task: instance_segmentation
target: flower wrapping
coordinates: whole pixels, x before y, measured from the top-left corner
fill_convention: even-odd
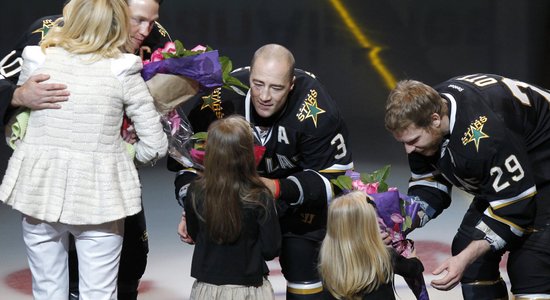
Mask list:
[[[204,88],[211,89],[222,86],[223,82],[221,65],[219,62],[218,50],[212,50],[210,51],[204,52],[189,56],[169,58],[145,64],[142,70],[141,74],[146,82],[158,73],[164,74],[181,75],[199,82]]]
[[[158,73],[146,82],[146,84],[154,100],[154,103],[157,110],[161,115],[165,115],[174,109],[174,108],[190,99],[199,92],[200,86],[198,82],[183,76]]]
[[[202,159],[197,159],[193,152],[199,143],[201,139],[196,137],[189,122],[184,114],[179,114],[177,110],[173,110],[160,118],[162,122],[164,130],[168,138],[168,154],[185,167],[198,169],[201,170],[203,169]]]
[[[412,223],[418,218],[417,214],[420,208],[419,204],[414,202],[407,196],[399,193],[397,189],[393,189],[386,192],[369,194],[373,199],[376,205],[378,214],[380,218],[379,223],[381,230],[388,232],[392,238],[392,245],[399,253],[405,257],[409,257],[414,248],[414,243],[410,240],[406,238],[407,230],[411,228]]]
[[[222,70],[217,50],[214,50],[189,56],[169,58],[145,64],[141,73],[154,99],[157,110],[164,115],[191,98],[201,90],[207,90],[216,88],[223,85]]]

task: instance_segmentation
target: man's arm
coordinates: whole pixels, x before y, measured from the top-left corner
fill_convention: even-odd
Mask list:
[[[38,74],[32,76],[22,85],[15,88],[11,100],[11,105],[15,107],[26,107],[34,110],[43,109],[56,109],[61,108],[60,102],[67,101],[70,94],[65,84],[51,83],[42,83],[50,78],[50,76],[46,74]]]
[[[409,231],[419,227],[423,227],[429,220],[435,218],[451,205],[451,197],[452,185],[432,166],[436,163],[431,159],[415,153],[408,155],[408,160],[411,172],[411,176],[409,182],[408,194],[413,201],[417,202],[420,206],[419,217]]]
[[[42,74],[31,76],[25,83],[18,87],[17,82],[19,78],[22,64],[22,52],[25,47],[29,45],[38,45],[42,37],[44,30],[46,24],[51,24],[51,20],[56,17],[45,17],[34,22],[27,31],[27,32],[17,43],[13,51],[0,60],[0,115],[5,125],[17,107],[28,107],[32,109],[59,108],[58,102],[67,101],[69,94],[65,85],[57,84],[45,84],[43,82],[50,78],[48,75]]]

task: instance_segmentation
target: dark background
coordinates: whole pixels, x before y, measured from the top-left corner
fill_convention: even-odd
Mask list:
[[[369,162],[371,170],[388,163],[404,163],[405,157],[402,147],[384,130],[383,121],[384,104],[389,90],[369,56],[373,49],[379,48],[378,56],[379,62],[395,80],[411,78],[434,84],[457,75],[480,72],[496,73],[539,85],[546,88],[550,88],[549,35],[550,0],[470,0],[452,1],[430,0],[280,0],[276,1],[252,0],[163,0],[159,20],[175,39],[181,40],[188,49],[198,44],[208,44],[231,58],[235,66],[247,65],[255,49],[264,44],[274,42],[285,45],[294,53],[298,67],[315,73],[326,86],[340,107],[351,133],[353,155],[358,164]],[[20,1],[3,1],[0,13],[0,56],[7,54],[32,21],[41,16],[60,13],[64,0],[24,0]],[[334,8],[334,3],[342,3],[362,35],[371,46],[354,36]],[[0,148],[0,174],[3,174],[10,151],[3,144]]]

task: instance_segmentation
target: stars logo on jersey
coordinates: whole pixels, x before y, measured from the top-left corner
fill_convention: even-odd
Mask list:
[[[218,119],[219,119],[223,118],[224,114],[223,113],[223,109],[221,105],[221,88],[216,88],[211,94],[202,97],[203,103],[201,107],[201,111],[202,110],[206,108],[210,108],[215,114]]]
[[[318,115],[327,112],[318,106],[317,97],[317,91],[312,89],[309,93],[307,97],[299,111],[297,115],[296,115],[299,121],[302,122],[307,119],[311,118],[316,128],[317,127]]]
[[[476,148],[476,152],[479,151],[479,144],[481,139],[486,138],[490,136],[483,132],[483,128],[487,120],[487,116],[480,116],[478,119],[472,122],[467,130],[464,134],[462,141],[463,145],[465,146],[471,142],[474,142]]]
[[[52,26],[53,28],[54,21],[50,19],[46,19],[42,21],[42,27],[37,29],[36,30],[32,32],[32,34],[39,33],[41,34],[41,41],[47,33]]]

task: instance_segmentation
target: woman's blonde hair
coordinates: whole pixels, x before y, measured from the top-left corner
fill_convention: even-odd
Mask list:
[[[55,21],[54,25],[48,32],[40,44],[43,51],[47,48],[55,46],[63,48],[69,52],[76,54],[95,54],[93,60],[116,57],[130,48],[129,29],[129,17],[128,6],[125,0],[72,0],[63,8],[63,17]]]
[[[367,202],[367,195],[360,191],[354,191],[334,199],[329,208],[327,224],[327,233],[321,245],[319,264],[319,270],[325,286],[337,299],[360,299],[363,294],[375,291],[381,285],[391,282],[393,275],[393,271],[390,253],[381,239],[375,207]]]

